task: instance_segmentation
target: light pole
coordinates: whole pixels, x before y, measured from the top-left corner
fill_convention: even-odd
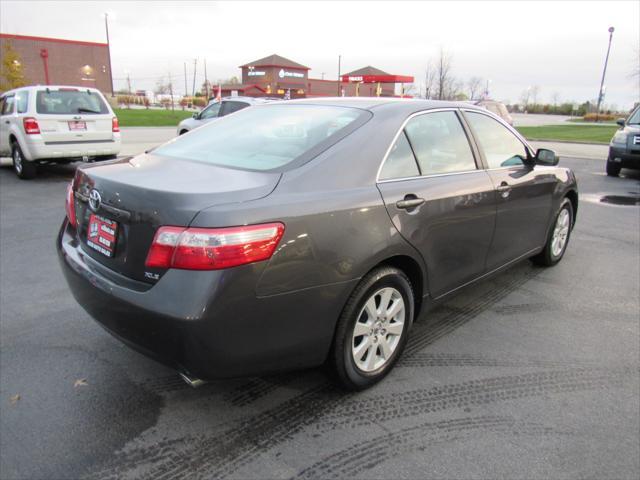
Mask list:
[[[607,51],[601,81],[598,98],[596,116],[596,122],[599,122],[599,117],[601,105],[603,97],[603,91],[606,72],[610,51],[612,40],[612,36],[614,31],[614,27],[610,27],[608,30],[609,34],[609,39]]]
[[[112,99],[115,95],[113,84],[113,75],[111,62],[110,43],[109,35],[108,20],[108,13],[104,13],[107,45],[108,53],[108,62],[110,78],[111,95]]]

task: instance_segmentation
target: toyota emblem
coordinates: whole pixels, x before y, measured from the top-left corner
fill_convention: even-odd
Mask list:
[[[96,212],[99,210],[101,203],[101,197],[98,191],[94,189],[92,189],[89,194],[89,205],[90,209],[94,212]]]

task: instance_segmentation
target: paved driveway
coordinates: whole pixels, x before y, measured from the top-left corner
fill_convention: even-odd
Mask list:
[[[382,383],[366,392],[347,395],[336,390],[323,369],[212,383],[195,390],[185,385],[175,373],[135,353],[108,335],[74,302],[61,275],[54,252],[54,237],[64,213],[64,191],[73,167],[48,167],[35,181],[18,181],[9,168],[0,168],[0,478],[184,479],[201,478],[601,478],[636,479],[640,470],[639,332],[640,290],[640,207],[601,204],[600,195],[640,193],[638,174],[616,179],[603,175],[603,161],[563,158],[561,163],[575,168],[583,197],[576,227],[564,261],[552,269],[540,269],[525,261],[489,281],[471,287],[418,321],[400,364]]]

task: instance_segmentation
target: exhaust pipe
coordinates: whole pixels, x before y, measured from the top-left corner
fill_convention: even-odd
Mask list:
[[[179,374],[182,379],[190,386],[193,388],[197,388],[205,384],[206,382],[202,380],[197,378],[191,377],[188,374],[181,372]]]

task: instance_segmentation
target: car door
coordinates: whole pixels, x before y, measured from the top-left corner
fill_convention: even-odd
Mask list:
[[[14,110],[15,99],[14,94],[8,94],[10,95],[3,96],[0,102],[0,155],[5,156],[10,155],[10,151],[11,149],[9,139],[11,121]]]
[[[211,104],[204,109],[197,118],[198,122],[198,126],[219,117],[221,112],[222,102],[217,102]]]
[[[556,177],[549,167],[535,166],[526,160],[533,156],[524,142],[507,126],[488,114],[478,111],[464,110],[464,116],[477,142],[478,148],[497,192],[496,198],[497,208],[495,233],[487,260],[487,270],[492,270],[516,259],[531,253],[545,243],[546,230],[551,212],[553,190],[556,185]]]
[[[391,219],[401,235],[421,253],[427,266],[429,287],[432,297],[442,296],[483,274],[495,224],[495,190],[488,174],[476,160],[476,153],[457,111],[451,109],[421,112],[410,117],[396,138],[379,172],[378,186]]]

